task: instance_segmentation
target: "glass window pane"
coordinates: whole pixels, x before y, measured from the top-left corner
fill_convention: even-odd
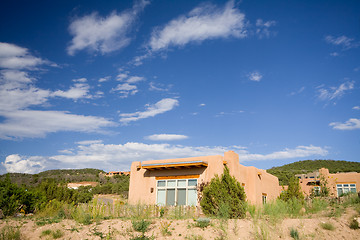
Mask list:
[[[170,187],[175,187],[176,185],[175,186],[176,180],[168,180],[167,182],[167,186]]]
[[[356,188],[351,188],[351,190],[350,191],[355,193],[356,192]]]
[[[175,189],[167,189],[166,205],[175,205]]]
[[[158,189],[157,192],[157,204],[159,205],[163,205],[164,207],[165,203],[166,195],[165,189]]]
[[[349,192],[349,188],[344,188],[343,191],[344,194]]]
[[[350,187],[355,187],[357,185],[353,184],[350,184]]]
[[[338,188],[337,190],[338,194],[338,196],[340,196],[344,193],[343,192],[342,188]]]
[[[337,184],[337,187],[342,187],[342,184]]]
[[[177,186],[180,187],[186,187],[186,180],[178,180]]]
[[[196,206],[197,202],[197,190],[195,189],[188,189],[188,203],[186,203],[190,206]]]
[[[160,187],[165,187],[165,181],[158,181],[157,186]]]
[[[177,196],[177,205],[186,205],[186,189],[178,189]]]
[[[347,184],[343,184],[343,187],[349,187],[349,185]]]
[[[196,186],[197,184],[197,179],[189,179],[188,182],[188,186]]]

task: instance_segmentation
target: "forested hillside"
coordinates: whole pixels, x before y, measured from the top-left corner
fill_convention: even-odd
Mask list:
[[[333,160],[304,160],[300,161],[278,167],[274,167],[267,170],[267,172],[274,175],[278,177],[281,185],[288,185],[288,179],[296,174],[299,174],[312,172],[324,167],[328,169],[330,173],[345,172],[360,172],[360,162],[339,161]]]
[[[13,173],[9,173],[9,176],[12,182],[21,185],[33,186],[37,185],[45,179],[53,179],[57,182],[73,182],[88,181],[92,181],[99,182],[99,173],[105,173],[103,170],[88,168],[84,169],[66,169],[50,170],[38,173],[38,174]],[[5,180],[5,174],[0,176],[0,180]]]

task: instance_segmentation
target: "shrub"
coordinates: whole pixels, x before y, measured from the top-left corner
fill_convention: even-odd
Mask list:
[[[327,222],[324,222],[320,224],[321,227],[326,230],[330,230],[331,231],[335,229],[335,228],[331,223]]]
[[[208,215],[213,215],[225,218],[241,218],[245,217],[246,209],[246,205],[245,201],[246,197],[244,189],[238,181],[234,177],[230,175],[229,170],[226,166],[223,173],[220,178],[216,175],[210,182],[209,185],[204,187],[201,196],[200,204],[204,213]]]
[[[148,228],[151,223],[152,222],[148,221],[141,219],[143,220],[138,221],[134,220],[132,221],[132,225],[135,231],[140,232],[143,234],[147,231]]]
[[[196,220],[196,225],[194,226],[201,228],[205,228],[210,225],[210,219],[208,218],[200,218]]]
[[[293,239],[298,240],[300,239],[298,231],[296,229],[292,228],[290,231],[290,235]]]
[[[160,230],[163,236],[171,236],[172,234],[169,229],[171,225],[171,222],[163,221],[161,221],[160,224]]]
[[[52,236],[54,239],[61,238],[64,234],[60,229],[56,229],[58,230],[52,232]]]
[[[22,238],[21,233],[19,229],[19,227],[15,227],[7,225],[6,225],[1,229],[0,234],[0,240],[21,240]]]
[[[279,197],[281,200],[288,201],[294,198],[301,200],[305,199],[304,198],[304,196],[301,190],[300,184],[299,183],[299,179],[294,176],[290,178],[289,181],[288,189],[282,192]]]
[[[359,225],[359,223],[356,217],[355,217],[351,219],[350,224],[350,228],[355,230],[360,228]]]

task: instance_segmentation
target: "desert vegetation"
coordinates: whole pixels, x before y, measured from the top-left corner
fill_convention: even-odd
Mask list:
[[[219,239],[334,239],[342,236],[348,239],[354,239],[359,236],[360,200],[359,195],[352,193],[347,194],[339,198],[330,198],[323,194],[306,199],[301,193],[298,180],[294,178],[288,179],[289,187],[275,200],[260,206],[251,205],[246,200],[246,196],[243,188],[229,173],[226,167],[222,176],[217,176],[210,182],[199,186],[199,197],[200,207],[181,206],[131,205],[126,204],[126,194],[123,194],[128,188],[128,176],[120,176],[110,179],[102,179],[100,184],[96,187],[82,187],[76,190],[66,188],[66,182],[57,182],[52,178],[44,179],[34,185],[19,185],[13,182],[8,174],[0,182],[0,206],[4,220],[0,220],[0,240],[5,239]],[[102,201],[95,193],[113,193],[122,192],[122,197],[110,203]]]

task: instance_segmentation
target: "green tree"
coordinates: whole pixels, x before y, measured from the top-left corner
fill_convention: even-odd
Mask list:
[[[303,200],[304,198],[304,196],[301,190],[301,188],[299,183],[299,179],[294,176],[290,178],[289,181],[288,189],[282,192],[279,197],[281,200],[288,201],[294,198],[298,199],[299,200]]]
[[[241,218],[245,217],[246,209],[246,195],[244,189],[238,181],[234,177],[230,175],[229,170],[225,165],[224,173],[220,177],[217,175],[211,180],[209,184],[204,187],[201,196],[200,204],[204,213],[208,215],[213,215],[222,217],[227,218]]]

